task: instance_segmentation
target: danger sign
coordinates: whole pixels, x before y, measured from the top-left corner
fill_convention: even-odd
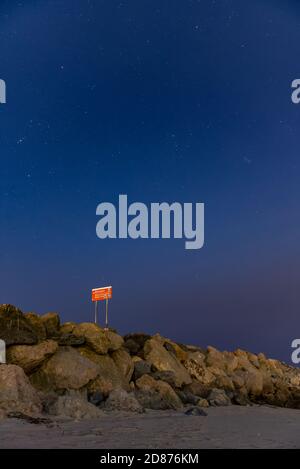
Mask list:
[[[112,297],[112,286],[107,286],[109,287],[96,288],[92,290],[92,301],[95,302],[103,300],[111,299]]]

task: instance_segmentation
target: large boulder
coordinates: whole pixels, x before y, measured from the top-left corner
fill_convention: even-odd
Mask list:
[[[298,407],[293,398],[293,395],[291,391],[287,385],[287,383],[282,380],[278,380],[275,384],[273,394],[269,394],[268,396],[263,396],[265,397],[265,401],[269,404],[281,407],[285,407],[298,408]]]
[[[46,331],[47,338],[53,338],[58,336],[59,335],[60,325],[60,318],[58,314],[54,312],[50,312],[41,316],[41,320],[45,327]]]
[[[48,413],[51,415],[67,417],[78,420],[85,419],[95,419],[103,417],[103,412],[98,408],[92,404],[78,397],[65,395],[67,396],[59,396],[48,409]]]
[[[85,338],[82,336],[75,336],[74,334],[70,333],[66,333],[64,334],[60,333],[58,337],[56,339],[59,345],[62,346],[70,346],[77,347],[85,344]]]
[[[7,346],[12,345],[36,344],[38,339],[36,334],[33,328],[30,323],[19,309],[11,305],[5,304],[0,305],[0,338],[5,341]]]
[[[271,382],[267,379],[270,377],[266,368],[261,368],[259,358],[255,355],[239,349],[234,352],[235,360],[237,360],[237,366],[231,369],[232,373],[231,378],[235,389],[245,389],[248,395],[256,398],[263,395],[264,385],[267,392],[271,391]]]
[[[129,389],[129,382],[126,378],[124,374],[120,370],[111,356],[107,355],[99,355],[90,349],[86,347],[80,347],[78,350],[81,355],[92,362],[98,367],[98,371],[97,376],[94,380],[90,382],[88,386],[88,390],[90,394],[99,393],[103,394],[104,396],[108,396],[110,392],[114,389],[118,388],[122,388]]]
[[[124,342],[122,337],[110,330],[105,330],[96,324],[92,323],[80,323],[73,329],[72,334],[78,337],[84,337],[86,344],[98,354],[106,354],[117,350],[122,347]]]
[[[210,387],[198,381],[194,381],[190,384],[185,386],[183,389],[184,392],[188,392],[194,395],[198,396],[202,398],[207,398],[208,395],[211,389]]]
[[[73,333],[74,330],[76,326],[76,323],[74,322],[65,322],[67,323],[63,323],[60,327],[60,331],[59,329],[60,334],[69,334]]]
[[[121,348],[121,349],[115,351],[111,354],[111,358],[112,358],[119,371],[123,377],[124,377],[125,381],[129,383],[132,377],[134,370],[134,363],[129,354],[125,349]]]
[[[24,314],[25,319],[28,321],[35,333],[39,342],[42,341],[46,340],[47,336],[45,324],[44,323],[39,315],[33,312],[29,312],[29,313]]]
[[[248,395],[253,396],[259,396],[262,394],[263,388],[263,377],[262,373],[255,369],[251,370],[245,371],[244,382],[245,380],[245,387],[248,393]]]
[[[227,391],[234,391],[235,389],[235,387],[231,378],[225,374],[220,374],[216,376],[215,384],[217,388],[220,388]]]
[[[180,362],[175,355],[167,351],[164,345],[164,340],[158,336],[155,336],[145,342],[144,349],[144,355],[145,359],[154,366],[157,371],[171,371],[174,373],[175,381],[177,387],[181,387],[183,385],[191,383],[191,378],[188,372],[184,366]]]
[[[217,368],[222,370],[228,373],[232,373],[238,368],[239,362],[237,356],[232,352],[221,352],[213,347],[209,346],[207,349],[206,361],[206,365],[209,367]]]
[[[143,355],[143,351],[144,345],[147,340],[151,339],[151,336],[143,333],[132,333],[124,336],[124,344],[126,348],[131,355]]]
[[[32,384],[39,389],[44,390],[50,390],[59,391],[71,389],[79,389],[87,385],[99,375],[99,366],[82,355],[75,349],[71,347],[60,347],[56,353],[45,363],[41,367],[37,372],[33,373],[30,377]]]
[[[182,408],[182,403],[176,393],[169,384],[163,381],[156,380],[149,375],[144,375],[136,381],[136,397],[142,407],[157,410],[172,409],[176,410]]]
[[[196,396],[191,393],[187,391],[178,390],[177,393],[178,397],[179,397],[183,404],[187,405],[188,404],[197,405],[199,401],[201,398],[198,396]]]
[[[66,322],[60,326],[58,336],[57,334],[56,340],[58,341],[59,345],[66,346],[76,346],[83,345],[85,342],[85,337],[83,336],[78,335],[74,335],[73,332],[76,327],[76,323],[72,322]]]
[[[8,348],[7,353],[7,362],[13,364],[20,366],[27,374],[31,373],[37,369],[45,360],[49,358],[57,351],[58,347],[57,343],[52,340],[47,340],[36,345],[15,345]]]
[[[300,389],[300,369],[294,368],[289,368],[287,372],[286,371],[287,380],[289,381],[290,385]]]
[[[137,360],[133,360],[134,364],[134,369],[133,380],[135,381],[145,374],[150,374],[151,372],[151,363],[141,359]]]
[[[208,396],[207,400],[211,406],[226,406],[231,405],[231,401],[229,397],[227,395],[224,390],[220,389],[213,388]]]
[[[139,413],[143,413],[144,410],[138,401],[133,393],[129,393],[122,389],[119,388],[112,391],[102,407],[104,410],[115,411],[121,411]]]
[[[194,353],[189,359],[184,362],[184,366],[188,373],[193,379],[198,381],[204,385],[211,386],[215,383],[216,377],[214,373],[216,369],[212,367],[207,367],[204,361],[201,356],[198,352]]]
[[[161,380],[168,383],[172,388],[176,389],[177,387],[177,381],[175,373],[172,371],[157,371],[153,373],[151,373],[151,375],[152,377],[157,380]]]
[[[231,376],[231,380],[236,390],[239,390],[245,388],[245,371],[239,369]]]
[[[243,369],[248,369],[249,367],[252,368],[253,366],[253,365],[249,360],[248,354],[246,351],[239,349],[237,349],[234,353],[238,361],[238,368]]]
[[[3,411],[12,411],[21,412],[27,414],[31,414],[40,413],[42,410],[42,404],[37,391],[33,388],[23,370],[23,369],[15,365],[6,365],[2,364],[0,367],[0,409]]]
[[[174,342],[169,339],[165,339],[164,344],[165,349],[171,353],[173,353],[180,362],[183,362],[188,359],[189,352],[181,345],[178,344]]]
[[[59,323],[52,312],[50,317],[48,316],[49,325],[53,338],[57,341],[59,345],[64,346],[79,346],[85,344],[85,339],[83,336],[75,335],[74,336],[73,332],[77,324],[73,322],[67,322],[61,325]],[[52,329],[50,325],[53,321]]]

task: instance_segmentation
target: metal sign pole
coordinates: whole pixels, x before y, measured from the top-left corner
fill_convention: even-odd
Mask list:
[[[92,302],[95,302],[94,319],[95,324],[98,324],[98,301],[102,301],[106,300],[105,324],[105,329],[109,330],[108,329],[108,300],[113,297],[112,296],[112,286],[110,286],[106,287],[96,288],[92,289]],[[102,322],[100,319],[100,323],[102,324]]]
[[[95,304],[95,324],[99,323],[98,322],[98,301],[96,301]]]
[[[105,328],[108,329],[108,298],[106,298],[106,315]]]

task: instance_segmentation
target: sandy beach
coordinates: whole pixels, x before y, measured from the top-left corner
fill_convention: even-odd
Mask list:
[[[171,448],[175,449],[226,448],[300,448],[300,410],[287,409],[264,406],[254,406],[248,407],[231,406],[206,409],[208,416],[186,416],[184,412],[162,411],[150,411],[141,415],[113,413],[96,420],[73,421],[64,419],[54,419],[50,425],[41,424],[37,425],[14,419],[2,420],[0,424],[0,448],[79,448],[118,449],[129,448],[160,449]]]

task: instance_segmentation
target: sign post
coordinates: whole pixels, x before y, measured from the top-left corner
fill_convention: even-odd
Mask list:
[[[105,325],[105,329],[108,329],[108,298],[106,298],[106,314]]]
[[[99,323],[98,322],[98,301],[95,301],[95,324]]]
[[[110,286],[106,287],[96,288],[92,290],[92,302],[95,302],[95,322],[97,325],[98,321],[98,301],[102,301],[104,300],[106,301],[105,322],[105,329],[108,330],[108,300],[112,298],[112,286]]]

